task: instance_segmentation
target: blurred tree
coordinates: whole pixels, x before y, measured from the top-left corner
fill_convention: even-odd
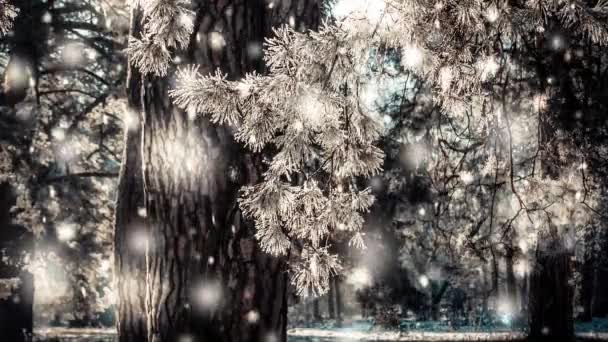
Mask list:
[[[5,165],[0,171],[0,178],[14,184],[18,201],[13,209],[15,222],[24,226],[37,238],[37,251],[29,255],[25,268],[32,270],[40,281],[37,285],[37,316],[46,321],[60,312],[75,325],[96,325],[99,314],[111,306],[111,269],[107,267],[111,251],[111,228],[113,200],[113,179],[117,177],[120,122],[114,113],[122,110],[119,90],[124,83],[124,71],[121,67],[121,55],[117,53],[123,44],[128,23],[122,12],[120,1],[13,1],[19,12],[12,31],[0,37],[0,71],[4,80],[0,98],[0,149]],[[58,283],[52,290],[49,277],[58,276],[57,271],[65,276],[70,284],[63,294]],[[59,260],[60,269],[50,267],[52,260]]]

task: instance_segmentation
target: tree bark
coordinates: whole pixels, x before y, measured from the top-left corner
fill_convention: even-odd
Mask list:
[[[145,208],[143,182],[142,157],[141,153],[142,145],[141,114],[142,78],[136,68],[128,67],[127,90],[128,110],[123,117],[124,125],[123,156],[119,178],[115,213],[114,234],[114,278],[119,300],[117,314],[117,329],[119,342],[129,342],[146,341],[147,337],[145,301],[146,283],[145,241],[137,241],[137,239],[145,239],[145,212],[140,211]],[[139,27],[141,13],[133,8],[131,15],[131,35],[135,35]]]
[[[170,80],[146,76],[142,81],[142,162],[144,173],[144,199],[147,215],[146,290],[147,340],[151,342],[173,342],[185,336],[197,341],[259,341],[271,338],[275,341],[286,341],[287,283],[286,263],[261,252],[257,245],[252,225],[243,221],[237,203],[238,191],[243,184],[256,182],[260,174],[260,161],[235,143],[229,128],[216,126],[203,119],[191,120],[187,114],[173,107],[167,94]],[[185,61],[201,65],[201,73],[213,72],[217,67],[231,79],[237,79],[250,71],[264,72],[261,57],[251,53],[253,49],[261,48],[261,43],[276,22],[285,22],[291,17],[297,27],[315,27],[319,20],[317,1],[282,2],[271,9],[264,0],[249,1],[239,0],[225,1],[198,0],[196,4],[195,31]],[[221,51],[214,50],[208,40],[211,32],[220,32],[227,43]],[[125,154],[138,153],[134,148],[125,150]],[[139,85],[130,84],[130,91]]]
[[[572,267],[571,262],[571,254],[564,245],[563,241],[555,236],[550,237],[540,237],[544,243],[537,247],[535,264],[531,274],[529,304],[530,326],[530,341],[574,341],[573,314],[573,290],[571,284]]]
[[[336,317],[335,313],[334,296],[334,283],[333,276],[331,280],[330,278],[330,283],[329,290],[327,296],[328,306],[329,318],[331,319],[335,319]]]

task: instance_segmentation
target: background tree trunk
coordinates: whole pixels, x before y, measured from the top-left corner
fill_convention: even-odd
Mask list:
[[[147,332],[150,342],[172,342],[185,335],[201,341],[258,341],[271,338],[275,341],[286,341],[287,283],[286,263],[261,252],[255,240],[253,227],[242,220],[236,199],[241,185],[257,181],[262,164],[235,142],[228,128],[212,125],[204,119],[190,120],[187,114],[173,107],[167,94],[169,80],[146,76],[143,80],[141,105],[143,116],[143,164],[148,247],[146,255],[147,285],[146,292]],[[219,68],[231,79],[237,79],[250,71],[264,72],[260,53],[261,43],[275,23],[292,21],[297,28],[314,27],[318,24],[319,12],[317,1],[280,2],[270,9],[265,0],[247,1],[198,0],[195,5],[195,29],[187,55],[182,60],[201,65],[200,72],[207,73]],[[211,32],[221,33],[227,44],[220,52],[209,43]],[[139,85],[130,82],[130,92]],[[126,149],[125,153],[136,153],[135,149]]]
[[[584,253],[581,268],[581,289],[580,295],[581,305],[583,309],[580,319],[584,321],[591,321],[593,314],[592,305],[595,292],[597,276],[596,275],[596,261],[594,249],[597,236],[596,232],[595,221],[591,226],[587,228],[584,238]]]
[[[331,319],[335,319],[336,317],[335,313],[334,296],[334,278],[333,276],[331,280],[330,278],[330,283],[329,290],[327,296],[328,308],[329,318]]]
[[[33,235],[24,227],[12,224],[10,210],[15,204],[15,197],[11,185],[3,182],[0,186],[0,254],[8,256],[11,263],[5,263],[4,258],[0,258],[0,282],[8,284],[8,280],[20,282],[15,287],[7,288],[3,285],[0,294],[0,336],[3,341],[25,342],[30,340],[33,330],[33,312],[34,282],[33,275],[18,266],[23,264],[22,253],[26,251],[33,253]],[[4,290],[9,290],[6,294]]]
[[[343,306],[342,295],[340,285],[341,284],[339,275],[338,275],[334,277],[334,289],[336,304],[336,319],[339,324],[342,322],[343,318]]]
[[[599,243],[601,244],[598,260],[595,271],[594,278],[594,283],[595,285],[592,304],[592,309],[593,317],[608,317],[608,236],[608,229],[606,229],[605,222],[602,222],[601,236]]]
[[[506,292],[507,298],[513,307],[514,310],[518,306],[517,293],[517,287],[514,269],[514,261],[515,251],[512,246],[507,246],[505,251],[506,281]]]
[[[313,320],[316,321],[321,321],[322,319],[320,308],[320,300],[319,298],[315,298],[312,303],[313,307]]]
[[[431,282],[431,316],[433,320],[440,320],[440,305],[446,291],[449,286],[449,282],[445,281],[441,281],[440,283],[435,282]]]
[[[565,247],[560,238],[555,237],[539,237],[539,241],[548,241],[537,247],[536,256],[536,261],[531,275],[530,284],[529,308],[530,320],[530,341],[574,341],[573,314],[573,289],[570,283],[572,271],[571,254]]]

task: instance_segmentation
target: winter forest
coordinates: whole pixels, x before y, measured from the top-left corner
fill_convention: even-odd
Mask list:
[[[608,0],[0,0],[0,341],[177,342],[516,341],[545,342],[608,341]]]

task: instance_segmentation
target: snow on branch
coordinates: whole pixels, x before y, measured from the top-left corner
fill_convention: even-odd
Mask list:
[[[510,50],[513,43],[529,37],[531,33],[540,35],[545,34],[554,50],[561,48],[560,37],[545,31],[550,29],[546,21],[551,20],[576,34],[587,38],[593,43],[605,46],[608,42],[608,1],[601,0],[594,6],[582,1],[549,1],[525,2],[519,6],[480,0],[464,1],[450,0],[438,2],[428,2],[417,0],[388,0],[389,15],[394,22],[393,28],[379,33],[387,44],[401,49],[403,66],[429,80],[431,84],[437,88],[440,99],[450,101],[444,108],[451,108],[454,98],[465,99],[470,96],[476,96],[488,91],[487,85],[509,70],[505,67],[514,62],[507,60],[500,60],[504,52]]]
[[[16,17],[18,13],[18,9],[13,6],[6,1],[8,0],[0,0],[0,35],[6,34],[12,27],[13,21],[15,17]]]
[[[130,63],[145,74],[153,74],[161,77],[166,75],[172,60],[172,52],[177,49],[183,49],[187,47],[194,26],[193,21],[193,13],[185,7],[189,2],[185,0],[136,0],[131,2],[131,6],[142,8],[144,20],[142,38],[129,37],[129,45],[126,51],[130,59]]]
[[[349,237],[351,247],[365,248],[363,237],[363,214],[368,211],[374,200],[370,190],[360,188],[358,180],[376,175],[381,171],[384,154],[375,144],[381,135],[382,126],[359,105],[359,63],[366,60],[362,52],[344,48],[358,45],[351,43],[349,34],[330,26],[324,26],[319,32],[299,33],[286,26],[275,31],[276,37],[266,41],[266,62],[270,70],[268,75],[250,74],[238,81],[229,81],[223,74],[201,75],[196,66],[182,69],[178,74],[176,87],[169,93],[176,105],[189,112],[207,116],[216,124],[227,124],[236,127],[235,138],[255,152],[272,153],[262,182],[244,188],[241,194],[240,205],[245,215],[256,223],[256,236],[262,249],[271,254],[285,257],[291,249],[299,252],[291,263],[292,279],[299,295],[323,295],[329,288],[329,275],[339,272],[341,268],[339,256],[329,252],[329,248],[338,235]]]

